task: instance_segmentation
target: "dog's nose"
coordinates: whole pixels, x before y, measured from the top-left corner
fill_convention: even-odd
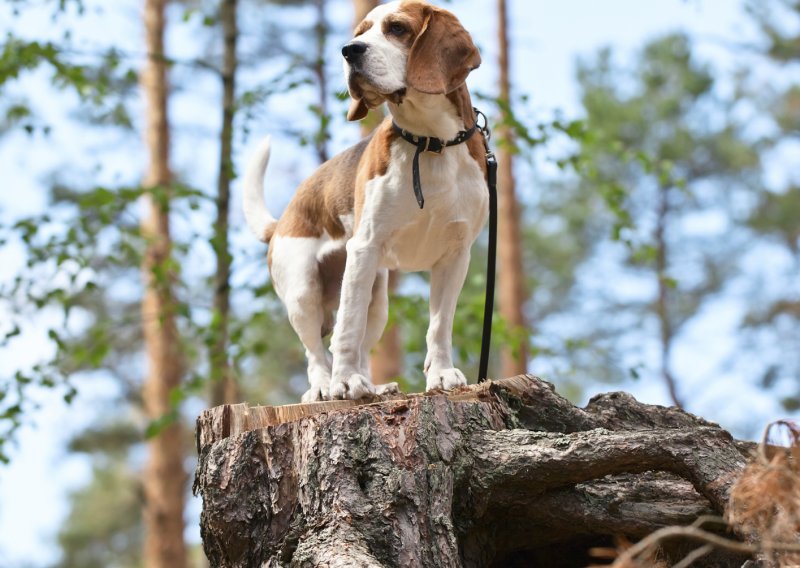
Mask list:
[[[359,41],[355,41],[345,44],[342,48],[342,55],[344,56],[345,60],[352,63],[358,61],[367,50],[367,44]]]

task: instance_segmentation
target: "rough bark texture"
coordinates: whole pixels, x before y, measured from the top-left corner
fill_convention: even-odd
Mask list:
[[[142,185],[159,194],[158,200],[148,193],[144,199],[141,232],[147,243],[142,266],[144,293],[142,304],[143,329],[147,361],[147,371],[143,386],[143,401],[148,418],[155,420],[170,412],[170,392],[179,385],[183,374],[183,361],[175,318],[176,311],[169,263],[171,244],[169,223],[168,190],[171,180],[169,165],[169,127],[167,109],[168,87],[164,52],[165,0],[146,0],[143,8],[148,58],[140,77],[146,105],[145,141],[148,149],[149,166]],[[148,567],[180,568],[186,565],[186,554],[183,537],[184,523],[183,519],[186,473],[183,467],[184,452],[183,431],[179,421],[166,428],[148,443],[149,451],[143,474],[144,500],[143,518],[145,527],[143,562]]]
[[[501,105],[501,125],[497,131],[499,143],[497,148],[498,170],[498,291],[500,315],[513,330],[524,333],[529,329],[524,312],[524,306],[527,299],[522,254],[522,238],[520,226],[520,206],[517,198],[513,172],[514,138],[510,125],[511,121],[510,113],[511,97],[507,6],[505,0],[498,0],[499,98]],[[501,376],[512,376],[527,372],[528,358],[527,340],[520,349],[504,348],[501,353]]]
[[[406,396],[370,404],[341,401],[275,408],[234,405],[207,410],[198,418],[198,465],[194,488],[203,498],[201,528],[205,550],[212,566],[433,566],[587,566],[589,546],[610,546],[615,535],[636,539],[662,526],[689,523],[703,514],[724,512],[731,485],[746,461],[731,436],[719,427],[677,409],[645,405],[622,393],[598,396],[581,410],[556,394],[550,384],[528,375],[440,394]],[[741,566],[742,561],[711,554],[701,566]]]

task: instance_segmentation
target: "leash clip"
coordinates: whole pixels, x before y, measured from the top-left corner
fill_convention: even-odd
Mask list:
[[[491,139],[491,131],[489,127],[488,119],[484,113],[475,107],[473,107],[475,114],[476,118],[475,122],[477,127],[481,131],[485,138],[487,149],[487,160],[488,158],[488,154],[491,153],[488,149],[488,144]],[[481,119],[482,124],[480,124],[478,119]]]

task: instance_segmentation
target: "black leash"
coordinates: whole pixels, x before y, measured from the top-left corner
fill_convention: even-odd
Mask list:
[[[487,173],[487,182],[489,194],[489,236],[487,260],[487,276],[478,382],[484,382],[487,378],[491,340],[496,268],[497,210],[497,193],[496,189],[497,169],[497,161],[489,146],[491,134],[486,116],[475,107],[476,120],[472,127],[467,130],[459,132],[453,139],[446,141],[436,138],[415,135],[399,127],[396,123],[392,123],[394,131],[403,139],[417,147],[413,158],[412,167],[413,190],[420,209],[424,207],[424,198],[421,185],[419,165],[419,155],[424,152],[442,153],[445,147],[454,146],[465,142],[478,130],[483,132]],[[478,125],[478,118],[483,120],[483,126]]]
[[[489,194],[489,233],[488,240],[486,285],[481,349],[478,377],[478,383],[484,382],[487,378],[490,351],[495,288],[497,236],[497,223],[498,219],[497,208],[497,163],[496,158],[489,145],[491,134],[486,116],[476,108],[476,117],[481,117],[484,125],[480,128],[484,136],[485,155],[487,170],[487,183]]]

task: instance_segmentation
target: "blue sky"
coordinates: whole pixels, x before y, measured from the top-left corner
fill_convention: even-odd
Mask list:
[[[755,36],[738,0],[510,0],[513,77],[516,92],[528,94],[536,111],[546,116],[558,109],[572,117],[580,110],[574,78],[576,56],[593,54],[600,46],[611,45],[626,59],[652,36],[683,29],[692,34],[700,57],[729,72],[737,63],[726,50],[726,46]],[[63,405],[55,393],[40,393],[41,408],[33,425],[23,428],[11,465],[0,469],[0,567],[53,561],[55,552],[53,537],[65,513],[65,494],[85,480],[91,470],[85,459],[63,456],[60,451],[70,434],[86,424],[95,406],[113,393],[113,386],[99,380],[91,382],[71,408]],[[0,215],[4,220],[40,210],[46,202],[43,172],[62,163],[84,163],[86,152],[104,152],[99,142],[82,140],[80,131],[62,121],[64,106],[47,100],[43,74],[37,73],[23,80],[21,88],[31,95],[55,127],[50,139],[13,135],[0,140],[0,166],[5,186],[0,195]],[[676,357],[676,373],[687,378],[687,390],[698,389],[698,407],[725,425],[737,413],[762,422],[779,411],[773,399],[745,385],[736,386],[736,397],[720,409],[712,401],[730,398],[732,374],[714,386],[703,381],[732,347],[724,331],[734,326],[737,306],[733,305],[689,329],[691,347]],[[90,47],[117,38],[132,51],[137,50],[142,33],[138,26],[139,3],[128,0],[113,3],[87,2],[89,17],[79,24],[81,42]],[[470,77],[471,88],[491,94],[496,83],[494,2],[486,0],[456,0],[445,5],[458,14],[482,48],[484,64]],[[43,357],[44,329],[49,313],[37,315],[12,352],[0,353],[0,374]],[[194,143],[189,135],[175,140],[176,165],[199,178],[214,176],[214,145]],[[311,162],[291,156],[292,149],[274,149],[272,171],[289,173],[284,182],[277,182],[273,203],[279,205],[290,197],[297,169],[311,168]],[[127,160],[111,160],[96,176],[102,180],[135,179],[143,165],[142,145],[134,138],[119,141],[132,147]],[[41,13],[19,20],[7,17],[8,7],[0,7],[0,31],[13,24],[15,32],[32,37],[50,36],[58,31]],[[214,130],[216,121],[203,118],[203,101],[193,103],[181,93],[185,104],[173,105],[176,120]],[[660,383],[622,385],[646,402],[667,403]],[[173,53],[192,53],[192,33],[180,30],[170,36],[169,46]],[[352,18],[348,1],[335,1],[330,15],[334,23],[346,28]],[[20,262],[19,252],[8,246],[0,252],[0,264],[10,270],[0,276],[6,278]],[[357,138],[356,127],[344,128],[333,140],[338,149]],[[236,158],[240,162],[249,150],[248,144],[239,144]],[[190,519],[191,538],[197,541],[196,518]],[[197,90],[215,91],[198,77]],[[268,103],[274,107],[294,104],[284,99]],[[233,223],[243,225],[238,209],[233,214]],[[337,74],[333,85],[343,89],[343,81]],[[106,6],[97,14],[96,6]]]

